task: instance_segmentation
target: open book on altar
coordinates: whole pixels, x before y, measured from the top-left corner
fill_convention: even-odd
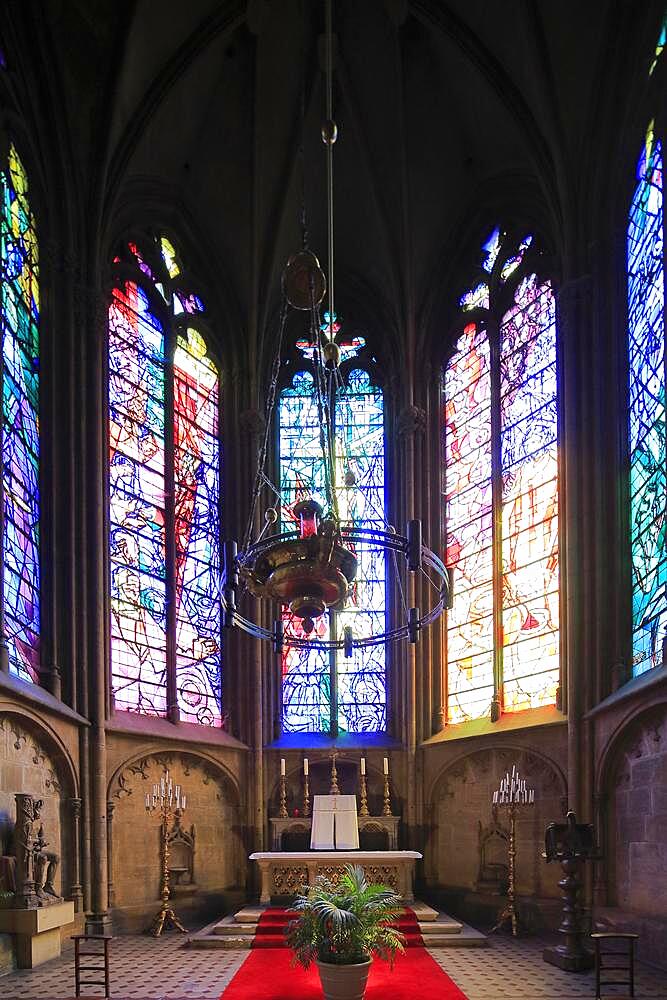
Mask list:
[[[354,850],[359,848],[356,795],[314,795],[311,834],[311,850]]]

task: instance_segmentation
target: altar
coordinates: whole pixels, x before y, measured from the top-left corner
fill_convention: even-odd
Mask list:
[[[385,884],[396,891],[407,904],[414,901],[414,874],[415,862],[423,857],[417,851],[349,851],[339,850],[325,851],[318,850],[294,852],[275,851],[251,853],[250,860],[258,863],[261,879],[260,905],[269,905],[273,896],[294,896],[304,884],[311,884],[316,876],[323,875],[335,882],[342,874],[347,863],[361,865],[368,881]]]

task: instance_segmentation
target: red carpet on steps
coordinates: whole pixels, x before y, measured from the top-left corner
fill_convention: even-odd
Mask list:
[[[251,951],[219,1000],[322,1000],[323,996],[317,968],[313,964],[307,972],[298,966],[292,967],[292,955],[289,949],[282,947]],[[404,955],[398,957],[392,971],[387,963],[374,959],[364,1000],[415,1000],[419,997],[433,997],[439,1000],[467,1000],[466,996],[443,971],[424,947],[410,947]]]
[[[286,947],[284,932],[288,924],[297,914],[293,911],[276,907],[270,907],[261,914],[251,947],[255,949],[262,948],[277,948]],[[424,946],[417,919],[413,911],[406,909],[395,925],[405,936],[406,947]]]

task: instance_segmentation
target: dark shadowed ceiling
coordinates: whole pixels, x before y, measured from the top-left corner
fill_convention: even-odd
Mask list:
[[[334,21],[337,40],[335,111],[340,136],[335,151],[337,296],[342,310],[404,342],[413,340],[420,316],[429,318],[438,299],[436,286],[465,272],[481,237],[501,214],[537,228],[556,255],[577,238],[571,219],[584,218],[597,174],[590,167],[594,153],[609,152],[611,127],[630,112],[618,108],[621,97],[639,86],[664,6],[659,2],[511,0],[335,0]],[[70,138],[73,169],[108,242],[148,205],[155,216],[185,221],[204,271],[223,288],[230,314],[259,344],[277,297],[281,267],[301,240],[299,223],[303,189],[312,249],[325,258],[324,148],[318,136],[325,98],[317,43],[323,29],[323,0],[252,0],[248,3],[205,0],[139,0],[135,4],[100,0],[51,0],[30,6],[43,27],[58,71]]]

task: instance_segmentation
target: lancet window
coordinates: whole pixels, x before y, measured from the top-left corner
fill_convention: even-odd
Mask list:
[[[176,249],[162,234],[143,243],[127,242],[114,259],[115,279],[108,319],[109,410],[109,516],[112,690],[115,708],[213,726],[221,726],[221,623],[219,597],[220,556],[219,372],[207,348],[204,303],[190,288]]]
[[[0,222],[0,320],[2,324],[2,503],[3,521],[2,544],[2,574],[4,635],[7,645],[10,671],[25,681],[39,683],[40,657],[40,582],[39,401],[40,387],[39,350],[39,267],[36,223],[30,206],[27,174],[14,145],[10,144],[7,158],[0,172],[2,203]]]
[[[667,639],[667,545],[665,533],[665,500],[667,492],[667,435],[665,421],[665,278],[663,200],[663,159],[662,142],[651,122],[638,160],[636,185],[629,213],[627,240],[629,384],[628,388],[629,416],[630,516],[633,586],[633,673],[637,675],[664,662]]]
[[[447,562],[455,572],[455,599],[446,621],[446,720],[453,723],[555,704],[559,683],[559,610],[557,338],[554,295],[551,284],[537,277],[531,236],[515,240],[497,228],[484,244],[482,262],[474,285],[461,299],[460,332],[443,377],[444,435],[444,508]]]
[[[355,649],[349,659],[341,651],[303,650],[289,645],[289,636],[302,636],[301,623],[286,608],[283,613],[286,641],[282,656],[282,728],[287,733],[381,732],[386,729],[386,659],[384,646]],[[341,350],[340,378],[336,389],[333,410],[336,457],[336,490],[341,521],[356,527],[385,528],[385,468],[384,397],[364,348],[363,337],[336,336]],[[324,493],[324,469],[317,411],[313,393],[312,346],[303,341],[298,344],[302,355],[295,372],[280,395],[278,411],[278,456],[281,498],[280,516],[284,525],[295,521],[293,504],[307,495],[320,496]],[[345,610],[331,611],[315,621],[316,636],[327,639],[350,625],[354,637],[384,630],[386,611],[386,561],[384,553],[357,547],[358,572]]]

